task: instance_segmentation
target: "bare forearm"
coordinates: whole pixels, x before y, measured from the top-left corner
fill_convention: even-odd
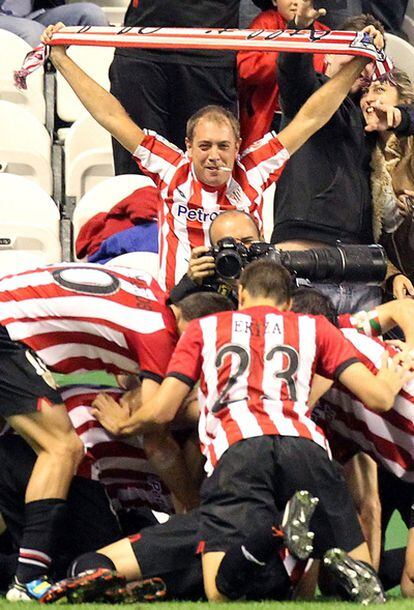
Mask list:
[[[414,326],[413,322],[414,318],[414,301],[410,299],[403,299],[405,300],[392,301],[376,307],[382,332],[384,333],[396,326],[400,327],[404,333],[406,342],[411,346],[414,346]]]

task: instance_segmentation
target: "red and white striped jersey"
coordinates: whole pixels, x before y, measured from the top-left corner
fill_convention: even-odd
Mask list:
[[[220,212],[232,209],[242,210],[252,215],[261,228],[262,222],[262,193],[272,182],[277,181],[289,157],[288,151],[282,146],[274,133],[269,133],[243,152],[226,184],[220,187],[211,187],[200,182],[195,175],[193,165],[185,153],[154,132],[146,132],[147,134],[133,155],[142,170],[154,180],[160,190],[159,231],[159,253],[160,267],[159,280],[161,287],[171,290],[187,271],[191,252],[194,247],[210,245],[208,232],[210,224]]]
[[[110,373],[125,372],[150,377],[160,382],[164,375],[177,339],[174,315],[165,302],[165,295],[151,276],[147,273],[125,268],[109,268],[98,265],[78,263],[64,263],[0,278],[0,324],[6,327],[11,339],[23,342],[35,351],[51,370],[60,373],[67,373],[91,370],[105,370]]]
[[[78,475],[95,480],[99,480],[104,486],[115,510],[135,508],[142,506],[146,506],[154,510],[170,513],[174,512],[170,492],[150,466],[143,447],[142,437],[137,436],[126,439],[115,438],[108,433],[91,413],[91,404],[99,392],[108,392],[116,401],[124,391],[114,388],[91,386],[67,386],[61,391],[69,416],[76,431],[83,442],[86,450],[86,454],[78,470]]]
[[[351,441],[396,476],[410,483],[414,483],[414,381],[410,380],[402,389],[396,398],[392,409],[383,413],[376,413],[368,409],[362,402],[339,383],[335,383],[329,391],[325,393],[314,410],[313,417],[325,430],[328,437],[334,444],[337,437],[349,443]],[[396,353],[394,349],[378,339],[371,338],[351,328],[343,328],[342,332],[358,351],[359,359],[375,374],[381,365],[381,359],[386,349],[391,355]]]
[[[310,419],[308,400],[312,379],[315,371],[331,378],[339,374],[357,360],[355,351],[338,330],[321,316],[298,315],[292,312],[281,312],[274,308],[261,306],[234,312],[224,312],[192,322],[178,343],[168,369],[167,376],[173,376],[191,385],[200,378],[199,402],[200,406],[199,434],[203,452],[208,460],[206,470],[210,473],[221,456],[231,445],[243,439],[267,434],[272,435],[298,436],[311,439],[323,447],[327,446],[324,434]]]

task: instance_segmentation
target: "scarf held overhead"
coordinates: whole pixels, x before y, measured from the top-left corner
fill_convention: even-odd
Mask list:
[[[134,47],[178,50],[184,48],[201,49],[275,51],[357,55],[369,58],[376,63],[376,75],[380,76],[392,69],[392,63],[383,51],[379,51],[366,33],[345,31],[273,30],[202,29],[194,28],[138,27],[103,27],[79,26],[77,27],[65,27],[53,34],[50,45],[108,46],[113,47]],[[42,45],[28,54],[21,69],[14,74],[17,88],[26,88],[25,78],[44,63],[48,52],[47,48]]]

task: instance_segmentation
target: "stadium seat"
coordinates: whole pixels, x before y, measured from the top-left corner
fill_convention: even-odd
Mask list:
[[[108,266],[117,266],[126,267],[134,269],[146,271],[156,279],[157,279],[159,270],[158,255],[157,253],[149,252],[132,252],[123,254],[112,259],[105,264]]]
[[[27,90],[19,90],[15,87],[13,77],[14,71],[21,68],[25,55],[32,50],[28,43],[18,36],[6,30],[0,29],[0,100],[12,102],[23,106],[34,114],[40,122],[45,123],[46,107],[44,95],[44,73],[43,68],[37,70],[27,78]]]
[[[55,203],[48,194],[40,186],[21,176],[4,173],[0,173],[0,274],[13,273],[37,266],[61,261],[61,249],[59,237],[59,212]]]
[[[52,194],[51,144],[51,139],[44,125],[28,110],[20,105],[5,101],[0,101],[0,162],[5,168],[5,172],[21,175],[31,179],[38,183],[47,193]]]
[[[274,204],[274,199],[276,187],[276,183],[273,183],[264,191],[263,196],[263,207],[262,211],[263,223],[263,232],[265,241],[269,242],[273,230],[274,224],[274,218],[273,214]]]
[[[77,201],[91,188],[106,178],[114,175],[113,159],[110,134],[95,121],[90,114],[84,111],[82,115],[69,129],[65,140],[65,170],[66,184],[65,191],[67,196],[74,197]]]
[[[109,178],[98,184],[88,191],[78,202],[75,208],[73,216],[73,235],[75,243],[80,229],[91,217],[100,212],[107,212],[118,202],[140,187],[150,186],[154,185],[153,181],[147,177],[139,175],[130,175],[126,174]]]
[[[395,35],[387,33],[385,35],[387,53],[393,61],[396,67],[406,72],[414,84],[414,48],[410,43]]]
[[[105,89],[109,90],[109,83],[108,70],[114,54],[114,48],[73,46],[68,49],[68,54],[79,66]],[[82,104],[65,80],[61,74],[57,71],[56,78],[56,109],[58,117],[64,121],[71,123],[84,114],[85,110]]]

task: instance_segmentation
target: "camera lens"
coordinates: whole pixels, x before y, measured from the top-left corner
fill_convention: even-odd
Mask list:
[[[243,267],[243,262],[241,256],[235,251],[228,250],[230,251],[222,251],[217,254],[215,262],[216,271],[218,275],[224,279],[229,280],[237,279],[240,276],[241,270]]]

